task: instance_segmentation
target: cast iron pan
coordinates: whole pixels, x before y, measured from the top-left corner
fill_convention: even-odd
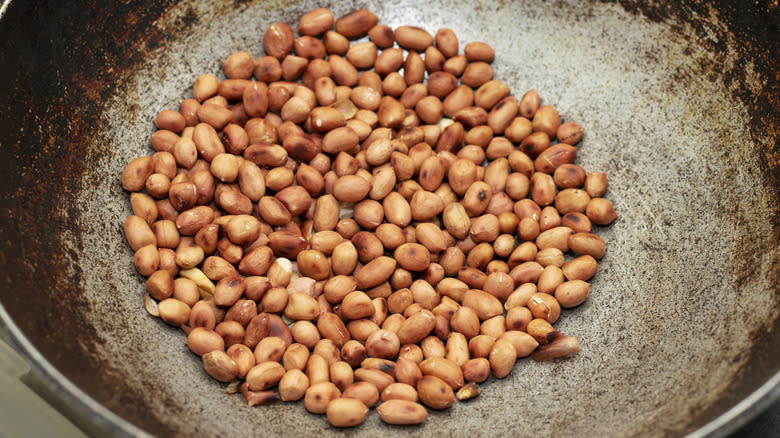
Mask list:
[[[117,177],[128,160],[151,151],[152,118],[162,109],[176,109],[198,74],[219,72],[223,58],[240,49],[260,57],[262,33],[270,22],[296,23],[302,13],[323,3],[260,1],[206,2],[6,2],[0,28],[0,176],[2,183],[0,242],[2,315],[18,345],[36,362],[35,368],[63,407],[98,434],[137,435],[142,431],[161,436],[383,435],[468,436],[489,435],[585,436],[723,436],[778,397],[779,374],[780,164],[777,136],[780,125],[778,93],[778,7],[776,2],[690,2],[466,1],[332,2],[324,4],[340,16],[361,5],[370,8],[387,24],[454,28],[461,42],[484,40],[496,49],[495,73],[518,95],[533,87],[568,120],[579,122],[587,130],[576,159],[585,169],[609,172],[611,198],[620,216],[611,226],[598,230],[608,246],[587,303],[561,317],[558,329],[581,339],[582,351],[572,358],[544,363],[522,360],[507,379],[487,382],[479,399],[433,415],[419,428],[388,427],[373,413],[361,427],[345,432],[328,427],[324,419],[304,412],[300,403],[248,408],[242,397],[225,395],[223,386],[206,377],[199,360],[187,351],[184,334],[147,315],[142,306],[143,279],[135,273],[120,224],[131,209]]]

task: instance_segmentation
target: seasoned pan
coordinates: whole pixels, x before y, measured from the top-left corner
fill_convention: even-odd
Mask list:
[[[495,72],[516,94],[534,88],[568,120],[577,121],[587,130],[576,159],[585,169],[606,171],[610,178],[609,196],[621,217],[600,232],[609,248],[593,281],[591,298],[560,321],[559,330],[579,336],[583,350],[572,358],[544,363],[520,361],[508,379],[487,382],[479,399],[431,416],[421,428],[388,427],[372,414],[363,425],[346,433],[356,437],[383,434],[442,436],[511,435],[566,436],[723,436],[765,407],[780,391],[779,277],[780,267],[780,176],[778,76],[778,8],[775,2],[685,2],[471,1],[402,2],[332,2],[327,5],[339,16],[357,7],[369,7],[388,25],[415,24],[433,31],[444,26],[455,29],[461,41],[486,41],[496,48]],[[0,177],[2,181],[0,241],[2,317],[15,341],[35,362],[34,368],[65,411],[92,432],[118,435],[213,436],[343,435],[295,403],[249,408],[240,396],[229,396],[202,372],[200,361],[187,351],[183,334],[148,316],[143,309],[143,279],[135,273],[120,225],[131,209],[117,177],[128,159],[150,152],[151,120],[160,109],[175,108],[199,73],[219,72],[221,60],[238,49],[260,56],[262,32],[272,21],[295,23],[302,13],[322,4],[311,2],[188,2],[158,1],[41,3],[16,1],[4,4],[0,21]]]

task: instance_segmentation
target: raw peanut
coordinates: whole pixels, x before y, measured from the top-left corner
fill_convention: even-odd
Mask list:
[[[155,151],[166,151],[171,152],[174,144],[181,139],[177,134],[171,131],[167,130],[158,130],[151,135],[150,138],[151,143]]]
[[[549,105],[543,105],[538,108],[533,117],[532,122],[534,131],[541,131],[546,133],[550,137],[554,137],[560,125],[560,117],[556,109]]]
[[[421,28],[412,26],[400,26],[395,29],[395,37],[396,41],[401,47],[418,52],[422,52],[424,51],[433,44],[433,37],[425,30]]]
[[[176,133],[180,132],[184,129],[186,122],[184,116],[180,112],[172,110],[162,110],[153,121],[158,129],[168,130]]]
[[[354,66],[359,69],[368,69],[373,67],[377,58],[377,47],[373,42],[368,41],[366,42],[353,44],[348,51],[346,55],[346,60],[350,62]]]
[[[565,258],[563,253],[560,249],[554,248],[547,248],[537,252],[536,258],[536,262],[545,267],[552,265],[560,268],[564,264]]]
[[[528,119],[532,119],[536,112],[539,107],[540,101],[540,97],[537,91],[532,89],[525,93],[522,97],[519,103],[519,114],[524,117]]]
[[[243,294],[245,290],[245,285],[242,278],[236,275],[227,276],[219,280],[215,288],[214,295],[214,304],[221,306],[232,306]]]
[[[562,270],[567,280],[582,280],[584,281],[590,279],[595,273],[597,269],[597,262],[593,256],[587,254],[575,258],[567,262],[562,266]]]
[[[395,372],[396,381],[414,386],[422,377],[422,373],[417,363],[413,360],[399,354],[399,357],[396,363]],[[423,355],[421,348],[413,344],[407,344],[404,348],[410,349],[412,345],[414,345],[416,353],[421,362]],[[408,357],[412,355],[412,353],[407,352]],[[403,354],[403,348],[401,352]]]
[[[307,245],[306,239],[290,231],[277,231],[269,234],[269,246],[277,257],[295,258]]]
[[[417,390],[420,401],[425,405],[433,409],[439,410],[449,408],[455,401],[454,393],[451,386],[438,377],[431,375],[427,375],[417,382]]]
[[[396,260],[385,256],[381,256],[371,261],[358,270],[355,274],[355,279],[357,283],[358,289],[367,289],[381,284],[389,278],[396,266]]]
[[[355,269],[358,259],[358,255],[357,251],[352,243],[348,241],[341,243],[334,248],[331,258],[331,264],[334,275],[344,275],[351,274]]]
[[[570,336],[560,336],[556,339],[547,345],[542,345],[530,356],[537,361],[545,361],[563,357],[576,353],[580,350],[579,341],[576,337]]]
[[[289,295],[284,287],[273,287],[264,294],[261,304],[264,310],[270,313],[281,313],[287,305]]]
[[[555,291],[558,286],[564,282],[564,276],[562,271],[558,266],[552,265],[546,265],[537,282],[538,286],[538,290],[540,293],[551,294]]]
[[[305,393],[309,386],[309,381],[307,376],[299,369],[288,369],[278,383],[278,388],[280,399],[283,401],[297,401],[304,397]]]
[[[378,18],[375,14],[365,9],[360,9],[337,19],[335,23],[335,31],[348,38],[356,38],[364,35],[377,24]]]
[[[205,301],[200,301],[195,304],[189,314],[189,324],[191,328],[200,327],[210,330],[214,330],[216,325],[216,315],[213,307]]]
[[[123,225],[125,236],[133,252],[147,245],[157,245],[157,237],[149,225],[145,220],[138,216],[131,215],[127,217]]]
[[[400,341],[398,337],[395,333],[385,330],[380,329],[371,334],[366,340],[365,342],[367,354],[371,357],[390,359],[396,356],[400,347]]]
[[[371,357],[364,359],[361,363],[361,368],[368,370],[378,370],[389,375],[394,378],[395,376],[395,363],[390,360],[378,358],[372,358]]]
[[[537,157],[534,163],[537,171],[548,173],[552,173],[559,167],[564,164],[568,164],[573,162],[575,158],[577,148],[563,143],[559,143],[548,148],[541,152]]]
[[[124,189],[131,192],[137,192],[144,188],[144,185],[147,179],[154,171],[154,163],[152,157],[145,156],[136,158],[126,165],[122,173],[121,181]]]
[[[502,134],[515,118],[517,116],[519,105],[513,96],[507,96],[498,101],[498,102],[491,110],[488,115],[488,124],[495,134]],[[487,82],[492,76],[492,68],[489,72],[491,77],[487,76],[488,71],[477,71],[478,74],[483,75],[482,78],[487,77]],[[484,64],[488,68],[490,67],[486,64]],[[464,72],[465,77],[466,72]]]
[[[138,249],[135,253],[133,258],[136,269],[141,275],[148,276],[158,270],[160,262],[159,252],[155,245],[147,245]]]
[[[230,382],[238,376],[239,368],[235,361],[227,354],[222,351],[213,351],[203,355],[202,359],[205,371],[212,377],[221,382],[227,383]]]
[[[335,19],[333,14],[328,8],[316,8],[302,15],[299,22],[298,30],[302,35],[317,36],[332,28]]]
[[[511,277],[507,273],[501,272],[493,272],[487,276],[483,289],[486,292],[504,302],[514,289],[514,283]]]
[[[327,194],[318,198],[316,202],[313,218],[313,226],[316,231],[334,230],[339,219],[339,209],[338,200],[331,194]]]
[[[396,72],[404,63],[404,58],[403,51],[398,48],[387,48],[378,55],[374,64],[375,71],[381,75],[386,75],[392,72]]]
[[[500,338],[495,343],[490,353],[489,357],[490,367],[493,374],[496,378],[503,378],[509,375],[516,361],[518,355],[512,343],[505,339]]]
[[[524,138],[520,143],[520,150],[531,157],[535,158],[548,148],[550,147],[550,137],[544,132],[540,131],[536,131]]]
[[[321,313],[317,321],[317,327],[322,337],[333,341],[338,346],[343,346],[350,339],[350,335],[342,320],[335,314],[329,312],[325,313]]]
[[[353,383],[346,386],[342,394],[343,398],[353,399],[357,400],[367,407],[372,407],[379,401],[380,397],[379,392],[374,384],[366,381],[362,381]]]
[[[556,132],[556,137],[560,143],[563,143],[571,145],[576,145],[581,139],[583,135],[584,129],[582,126],[574,122],[567,122],[560,125]]]
[[[354,377],[352,367],[346,362],[341,360],[337,360],[330,364],[330,379],[340,390],[344,391],[347,387],[353,383]],[[340,351],[336,350],[337,359],[340,359]]]
[[[425,49],[424,56],[424,61],[426,69],[429,73],[433,73],[442,70],[443,65],[446,60],[444,54],[435,47],[431,46]]]
[[[365,347],[362,343],[356,340],[349,340],[342,346],[341,353],[342,359],[348,363],[353,367],[358,366],[366,358],[366,354]]]
[[[391,48],[395,40],[393,29],[386,25],[375,25],[369,30],[368,34],[369,40],[375,43],[379,47],[384,49]]]
[[[419,366],[424,376],[432,375],[437,377],[445,382],[454,390],[456,390],[463,386],[464,382],[461,368],[458,364],[444,357],[432,357],[422,361]]]
[[[592,226],[590,219],[584,214],[576,212],[568,213],[562,217],[561,225],[566,226],[570,228],[575,232],[591,232]]]
[[[465,69],[461,77],[461,82],[476,89],[493,78],[493,70],[489,63],[477,61],[475,62],[470,62]],[[503,130],[499,131],[503,133]],[[514,117],[513,113],[512,117]]]
[[[332,130],[325,135],[322,140],[322,151],[327,153],[334,154],[344,151],[348,151],[357,145],[359,140],[358,136],[351,128],[344,126]]]
[[[441,28],[436,32],[435,37],[436,46],[445,57],[450,58],[457,55],[459,46],[459,42],[455,33],[452,29],[446,28]]]
[[[243,379],[245,378],[248,372],[255,364],[254,354],[252,352],[248,347],[242,344],[234,344],[229,347],[226,352],[231,359],[233,359],[238,366],[239,371],[237,377]]]
[[[480,326],[480,322],[476,312],[469,307],[461,306],[455,311],[450,320],[451,329],[464,335],[468,340],[479,334]]]
[[[423,339],[420,343],[424,358],[443,358],[446,353],[445,347],[442,341],[435,335],[431,335]]]
[[[188,334],[187,341],[188,346],[192,352],[200,356],[202,356],[213,351],[224,351],[224,341],[221,336],[212,330],[204,329],[206,328],[196,327]]]
[[[462,305],[474,310],[480,320],[485,320],[501,314],[503,313],[503,307],[501,303],[497,298],[490,294],[480,290],[473,289],[464,293],[462,299]]]
[[[462,124],[458,122],[455,122],[444,128],[439,137],[436,146],[437,151],[451,151],[461,144],[464,134],[464,128]],[[468,106],[468,102],[467,104],[462,107]]]
[[[446,98],[458,85],[458,80],[454,75],[444,72],[433,72],[428,79],[428,93],[432,96],[442,99]]]
[[[541,207],[550,205],[554,202],[556,194],[555,184],[552,177],[548,174],[539,172],[535,172],[530,179],[530,186],[531,198]]]
[[[308,348],[313,348],[321,338],[319,331],[313,323],[309,321],[296,321],[290,328],[293,339],[296,343],[302,344]],[[305,358],[308,359],[308,350]],[[286,365],[285,368],[289,368]]]
[[[310,382],[310,385],[314,385],[323,382],[329,382],[330,376],[328,361],[322,356],[313,352],[309,358],[306,364],[305,372]]]
[[[441,120],[443,113],[443,106],[440,98],[433,96],[424,96],[417,101],[414,107],[419,117],[424,123],[435,124]]]
[[[502,335],[500,339],[504,339],[508,341],[513,345],[519,359],[520,358],[525,357],[529,355],[538,347],[539,343],[530,335],[523,331],[513,330],[509,330]]]
[[[257,345],[254,350],[255,360],[257,364],[270,361],[273,362],[280,362],[283,358],[285,352],[286,346],[282,339],[274,336],[268,336],[270,337],[263,338]]]
[[[414,386],[404,383],[392,383],[382,392],[381,399],[384,403],[389,400],[404,400],[412,402],[417,402],[418,400],[417,391]]]
[[[395,259],[401,267],[407,270],[416,272],[423,271],[429,266],[431,257],[429,251],[425,246],[415,243],[404,243],[395,250],[394,255]]]
[[[607,187],[607,178],[605,173],[601,172],[590,172],[585,179],[584,184],[584,188],[592,198],[602,197],[606,191]]]
[[[568,238],[567,243],[568,249],[578,255],[589,255],[596,259],[599,259],[603,257],[605,253],[605,245],[603,239],[595,234],[589,233],[572,233]]]
[[[368,409],[363,403],[358,400],[349,398],[338,398],[332,400],[327,404],[326,411],[326,415],[329,423],[335,427],[353,427],[363,422],[368,413]]]
[[[492,188],[486,183],[482,181],[475,181],[468,189],[464,195],[462,202],[461,202],[467,213],[472,216],[476,216],[482,214],[485,210],[493,195]]]
[[[473,241],[477,243],[482,242],[492,242],[497,238],[500,231],[498,219],[495,215],[490,214],[486,214],[475,218],[471,221],[470,235]]]
[[[256,61],[253,73],[256,79],[264,84],[277,81],[282,78],[282,68],[279,59],[272,56],[265,56],[260,58]]]
[[[181,326],[189,320],[190,308],[187,304],[176,298],[168,298],[158,302],[158,309],[161,319],[168,324],[176,327]]]
[[[377,388],[378,393],[380,393],[389,385],[394,382],[394,378],[390,375],[377,369],[369,369],[362,367],[354,371],[355,380],[358,382],[367,382],[373,385]]]
[[[443,104],[443,113],[448,117],[454,117],[455,114],[462,109],[473,105],[474,93],[473,89],[468,85],[463,84],[457,87],[443,99],[442,106]]]
[[[575,234],[571,228],[562,226],[558,226],[545,231],[539,234],[535,241],[537,247],[541,250],[548,248],[556,248],[563,252],[567,252],[570,248],[569,241],[574,234]]]
[[[419,342],[431,333],[435,325],[435,317],[429,310],[424,310],[414,314],[403,322],[397,334],[401,345],[415,343]]]
[[[490,362],[487,358],[483,357],[470,359],[462,366],[465,381],[470,382],[475,382],[480,383],[485,381],[489,377],[491,370]]]
[[[560,305],[556,299],[551,294],[545,293],[537,293],[530,296],[527,305],[534,318],[541,318],[553,323],[560,317]]]
[[[396,425],[410,425],[422,423],[427,417],[427,411],[423,406],[417,403],[405,400],[386,400],[376,408],[381,419],[386,423]]]
[[[263,42],[265,53],[279,59],[284,58],[292,49],[294,41],[294,35],[290,26],[284,23],[272,23],[267,29],[263,37]]]
[[[527,333],[533,337],[539,344],[546,345],[555,339],[560,336],[560,335],[546,319],[540,318],[535,318],[527,325]]]
[[[590,204],[591,198],[586,191],[574,188],[568,188],[560,191],[555,197],[555,207],[558,212],[563,215],[574,212],[581,213],[586,213],[586,207]],[[595,198],[599,200],[604,198]]]
[[[567,308],[575,307],[583,303],[587,297],[590,288],[590,284],[581,280],[572,280],[561,283],[555,290],[553,294],[562,307]]]
[[[330,265],[327,258],[322,252],[315,250],[304,250],[297,254],[296,258],[299,269],[303,275],[310,277],[316,280],[326,280],[330,275]]]
[[[346,318],[354,320],[369,317],[373,315],[375,310],[370,298],[363,292],[359,291],[353,291],[345,296],[341,304],[341,314]]]
[[[309,321],[315,319],[319,314],[319,306],[314,298],[308,295],[301,293],[290,293],[287,305],[284,310],[285,317],[295,320],[305,320]]]
[[[427,248],[432,253],[437,253],[446,249],[447,245],[444,235],[441,229],[435,225],[430,223],[419,223],[416,228],[416,235],[418,242]]]
[[[333,383],[326,381],[312,384],[305,392],[304,399],[304,406],[308,412],[316,414],[323,414],[327,412],[327,407],[331,401],[337,399],[341,396],[341,392]]]
[[[476,358],[487,358],[495,343],[495,339],[493,337],[482,334],[471,338],[468,342],[468,350],[471,357]],[[468,360],[461,365],[461,367],[465,366],[465,365]]]
[[[457,332],[452,332],[447,336],[446,349],[446,353],[445,357],[452,362],[461,367],[470,357],[468,340],[466,340],[465,336]]]
[[[603,198],[593,198],[588,201],[584,214],[585,213],[589,220],[598,225],[607,225],[613,222],[618,217],[611,202]]]
[[[586,179],[585,172],[581,167],[574,164],[563,164],[554,170],[553,179],[556,185],[562,189],[571,188],[580,188]]]
[[[202,102],[217,93],[218,85],[218,81],[216,77],[212,75],[202,75],[197,77],[193,86],[193,98],[199,102]]]

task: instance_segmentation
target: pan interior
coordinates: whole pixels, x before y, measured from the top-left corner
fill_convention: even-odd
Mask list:
[[[616,4],[567,2],[472,2],[455,0],[425,4],[399,0],[364,4],[389,25],[416,24],[432,32],[444,26],[454,29],[461,42],[484,41],[496,48],[495,77],[507,83],[515,96],[533,88],[566,119],[586,127],[576,162],[589,171],[608,172],[610,198],[620,217],[613,225],[596,230],[608,245],[586,304],[563,313],[557,329],[580,338],[583,350],[573,358],[545,363],[521,360],[507,379],[487,381],[479,399],[433,414],[419,429],[388,428],[373,412],[352,436],[374,436],[379,433],[437,436],[470,436],[488,431],[492,435],[532,431],[539,436],[654,436],[683,434],[692,418],[719,399],[748,358],[754,337],[778,316],[777,271],[778,252],[771,189],[764,186],[755,151],[760,139],[750,138],[747,111],[717,73],[715,55],[697,43],[694,33],[672,33],[668,25],[630,14]],[[183,2],[169,9],[154,25],[170,36],[136,69],[127,73],[106,105],[99,131],[86,156],[88,172],[79,193],[81,238],[78,260],[87,305],[84,310],[98,338],[91,348],[102,364],[135,391],[131,397],[174,435],[342,435],[297,403],[248,408],[242,396],[224,394],[224,387],[206,376],[198,359],[188,351],[184,334],[147,315],[143,308],[144,280],[134,272],[131,253],[122,236],[121,224],[131,207],[117,180],[122,168],[131,158],[150,153],[151,120],[163,109],[177,109],[199,74],[221,74],[221,60],[239,49],[261,57],[263,30],[274,21],[296,23],[301,14],[319,5],[306,2],[234,2],[229,5]],[[348,1],[330,5],[338,17],[354,8]],[[121,402],[108,400],[106,406],[123,416]],[[98,153],[97,143],[112,145],[113,154]]]

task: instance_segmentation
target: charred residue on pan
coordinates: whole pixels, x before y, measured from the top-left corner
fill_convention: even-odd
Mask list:
[[[747,124],[753,149],[750,161],[743,161],[746,155],[738,155],[729,150],[731,145],[713,146],[715,152],[730,159],[734,166],[747,166],[746,171],[755,174],[767,189],[768,217],[750,217],[735,204],[725,206],[726,212],[746,230],[738,238],[735,256],[732,263],[736,276],[736,294],[757,278],[764,278],[769,287],[774,287],[774,305],[776,310],[780,304],[780,254],[777,250],[777,243],[780,239],[780,146],[777,139],[780,132],[780,59],[777,55],[780,51],[780,8],[776,1],[760,0],[750,7],[726,0],[689,2],[684,5],[667,1],[640,2],[635,0],[618,0],[625,10],[658,22],[663,22],[682,35],[686,34],[684,27],[688,27],[696,38],[690,42],[706,49],[711,56],[707,58],[698,58],[698,64],[688,67],[696,70],[677,72],[679,81],[685,81],[688,74],[704,75],[712,80],[721,79],[734,98],[742,103],[748,114]],[[763,383],[758,376],[767,376],[780,371],[780,354],[775,348],[780,321],[776,316],[751,333],[753,344],[749,351],[751,358],[713,406],[702,406],[696,412],[696,417],[681,430],[668,430],[668,436],[680,436],[702,426],[736,404]],[[771,229],[769,238],[759,239],[749,231],[751,224],[768,222]],[[731,182],[724,177],[713,186],[727,188]],[[712,21],[724,24],[719,26]]]
[[[719,72],[734,96],[744,103],[750,115],[749,128],[756,145],[762,176],[769,187],[780,187],[780,144],[776,141],[780,130],[780,59],[777,55],[780,51],[780,7],[775,0],[759,0],[749,7],[729,0],[703,1],[699,0],[685,3],[685,5],[666,0],[645,2],[634,0],[617,0],[627,12],[643,16],[651,21],[664,22],[683,35],[683,25],[690,25],[698,38],[695,42],[711,52],[716,65],[700,65],[702,71]],[[775,208],[777,214],[770,219],[776,229],[780,228],[780,209]],[[709,19],[713,15],[726,25],[717,28]],[[751,62],[726,62],[726,56]],[[776,196],[774,200],[776,206],[780,205]]]
[[[99,153],[111,154],[111,144],[99,145],[92,141],[104,102],[111,94],[118,78],[168,37],[150,25],[173,2],[165,0],[156,2],[136,1],[106,4],[11,2],[0,24],[0,78],[8,86],[0,87],[0,100],[13,103],[0,109],[0,137],[4,142],[0,151],[0,163],[5,189],[0,204],[0,258],[4,265],[4,279],[9,287],[1,288],[2,303],[15,318],[15,322],[46,358],[70,380],[116,412],[145,427],[166,433],[166,427],[133,404],[135,388],[128,388],[118,374],[91,353],[100,338],[83,318],[82,309],[89,305],[80,289],[82,273],[76,252],[83,250],[80,240],[78,194],[80,177],[87,171],[83,159],[87,147],[103,149]]]

